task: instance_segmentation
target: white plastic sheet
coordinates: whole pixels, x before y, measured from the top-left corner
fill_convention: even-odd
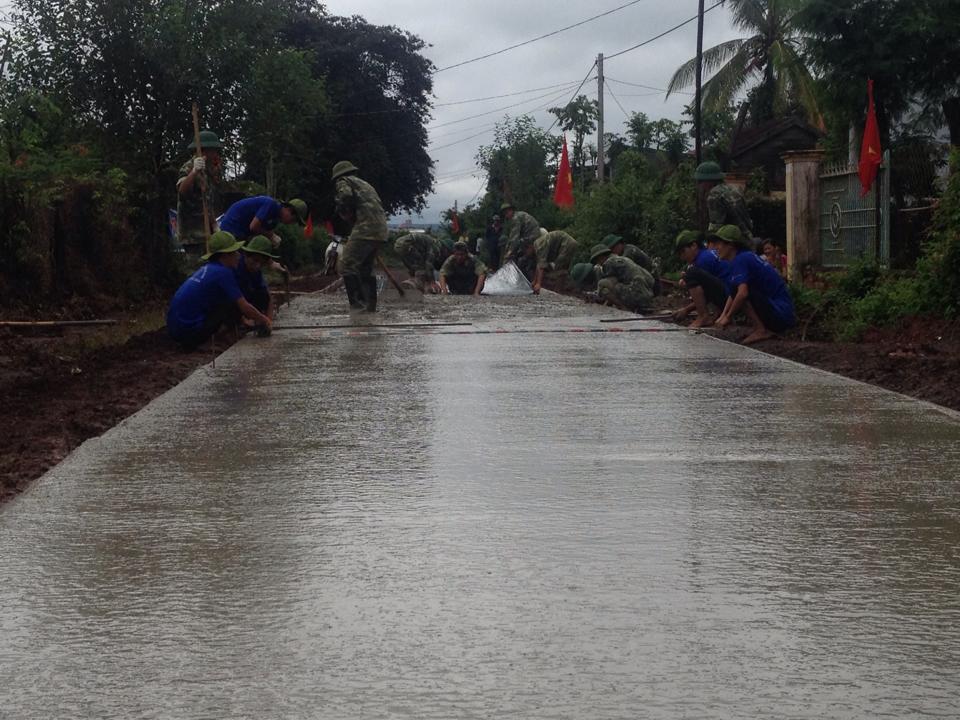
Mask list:
[[[532,285],[522,273],[514,262],[510,261],[503,266],[491,276],[487,277],[481,294],[495,296],[511,296],[528,295],[533,293]]]

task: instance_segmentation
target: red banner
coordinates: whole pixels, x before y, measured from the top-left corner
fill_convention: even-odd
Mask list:
[[[571,208],[574,206],[573,183],[572,174],[569,161],[567,145],[566,140],[564,135],[559,170],[558,170],[554,197],[554,201],[557,206],[563,208]]]
[[[868,108],[859,161],[859,175],[862,187],[861,197],[865,196],[871,188],[876,178],[882,159],[882,153],[880,135],[875,110],[873,95],[873,81],[868,79]]]

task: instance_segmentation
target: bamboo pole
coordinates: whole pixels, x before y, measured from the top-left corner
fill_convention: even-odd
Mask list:
[[[200,184],[203,218],[205,241],[205,253],[209,254],[210,250],[210,233],[209,210],[207,203],[206,190],[207,192],[206,179],[205,175],[196,179]],[[197,102],[193,102],[192,107],[192,120],[193,124],[195,149],[197,158],[203,156],[201,145],[199,125],[199,110]]]

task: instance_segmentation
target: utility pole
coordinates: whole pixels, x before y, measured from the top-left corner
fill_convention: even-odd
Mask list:
[[[704,8],[704,0],[699,0],[698,11],[697,49],[696,60],[695,99],[694,119],[695,129],[695,154],[696,164],[699,165],[702,161],[701,113],[702,95],[702,62],[703,40]]]
[[[598,131],[597,154],[597,179],[599,184],[603,184],[605,177],[604,129],[604,84],[603,61],[604,55],[600,53],[597,59],[598,85]]]

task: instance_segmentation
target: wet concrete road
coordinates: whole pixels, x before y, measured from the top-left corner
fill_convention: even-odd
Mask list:
[[[515,300],[429,299],[423,306],[390,306],[377,322],[473,322],[473,326],[377,331],[334,328],[277,332],[269,341],[248,339],[107,435],[89,443],[0,513],[0,718],[903,718],[960,716],[960,426],[954,416],[898,396],[686,332],[606,332],[649,328],[649,323],[600,324],[611,312],[545,296]],[[349,318],[325,315],[343,300],[306,297],[283,324],[341,324]]]

